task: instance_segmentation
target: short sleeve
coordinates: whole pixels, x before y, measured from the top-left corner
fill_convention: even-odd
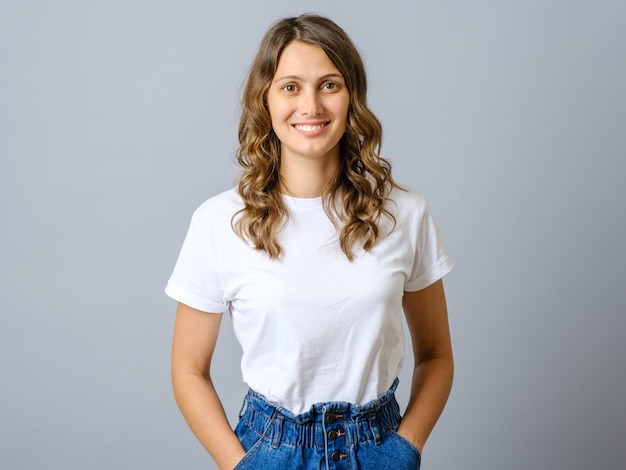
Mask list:
[[[214,245],[201,230],[193,217],[172,274],[166,286],[165,293],[170,297],[193,308],[206,312],[221,313],[227,308],[220,279]]]
[[[417,291],[429,286],[440,279],[452,269],[453,265],[452,261],[445,249],[440,233],[439,229],[425,201],[424,206],[414,228],[415,244],[415,251],[412,269],[410,276],[404,286],[404,291]]]

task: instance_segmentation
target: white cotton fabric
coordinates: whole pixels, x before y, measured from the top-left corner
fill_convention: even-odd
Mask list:
[[[289,211],[289,221],[278,237],[284,252],[279,260],[272,260],[263,252],[257,251],[233,232],[230,219],[244,204],[234,188],[206,201],[195,212],[173,273],[166,287],[166,294],[180,302],[206,312],[230,312],[235,334],[243,350],[241,365],[243,379],[249,387],[297,415],[308,410],[313,403],[339,401],[362,404],[374,399],[389,389],[402,368],[405,354],[401,300],[404,291],[415,291],[429,286],[451,270],[452,263],[444,248],[436,225],[422,196],[411,190],[393,189],[387,207],[396,218],[395,229],[386,216],[380,220],[381,237],[369,252],[357,248],[353,262],[348,261],[338,245],[336,230],[323,209],[321,198],[301,199],[283,196]]]

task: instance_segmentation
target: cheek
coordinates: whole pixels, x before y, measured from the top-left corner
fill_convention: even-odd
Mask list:
[[[349,101],[349,96],[342,96],[341,99],[338,99],[335,104],[335,113],[337,116],[341,116],[342,118],[347,120],[348,113],[349,109],[350,99]]]
[[[284,121],[289,115],[288,109],[283,105],[279,103],[274,102],[273,104],[268,103],[268,107],[272,124],[277,124]]]
[[[279,106],[276,99],[274,97],[273,98],[271,92],[267,97],[267,109],[271,119],[273,121],[277,118],[278,112],[280,107]]]
[[[338,116],[347,124],[348,119],[349,107],[349,102],[346,101],[345,103],[341,103],[337,108],[335,114]]]

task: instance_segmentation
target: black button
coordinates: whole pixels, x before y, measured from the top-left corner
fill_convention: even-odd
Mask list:
[[[335,430],[330,430],[328,434],[328,438],[331,440],[334,440],[338,438],[339,437],[339,433]]]
[[[334,414],[328,414],[326,417],[328,423],[332,424],[333,423],[337,420],[337,416]]]
[[[341,456],[340,452],[336,451],[331,454],[331,459],[335,462],[339,461],[341,457]]]

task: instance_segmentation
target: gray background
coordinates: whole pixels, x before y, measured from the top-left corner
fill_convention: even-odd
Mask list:
[[[264,2],[152,1],[1,1],[0,6],[0,449],[1,469],[203,469],[215,467],[187,428],[174,403],[169,382],[169,350],[175,304],[162,293],[195,206],[233,183],[239,91],[248,65],[266,28],[279,17],[310,11],[331,16],[350,33],[365,58],[371,84],[370,103],[385,127],[384,154],[392,159],[397,179],[422,191],[428,198],[457,267],[446,279],[457,370],[450,402],[424,451],[424,469],[624,469],[626,436],[625,199],[623,187],[626,151],[626,2],[605,0],[419,1],[354,2],[273,0]],[[220,338],[213,372],[230,417],[235,418],[244,390],[238,371],[239,349],[226,320]],[[409,361],[403,374],[399,401],[406,402]]]

